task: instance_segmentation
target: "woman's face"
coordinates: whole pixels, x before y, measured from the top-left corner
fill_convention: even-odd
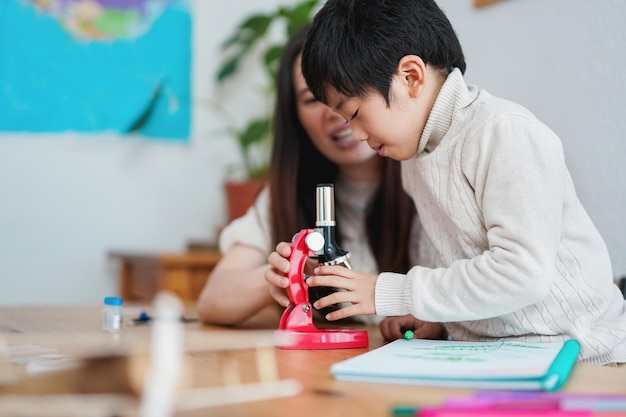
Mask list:
[[[354,169],[366,163],[368,170],[371,170],[370,164],[374,164],[380,162],[376,152],[370,148],[366,142],[358,142],[353,140],[351,127],[344,119],[329,107],[315,99],[307,86],[301,71],[301,57],[294,62],[293,74],[295,97],[299,119],[306,132],[315,146],[326,158],[335,163],[344,174],[346,170]]]

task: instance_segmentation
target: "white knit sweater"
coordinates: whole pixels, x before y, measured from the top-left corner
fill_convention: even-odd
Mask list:
[[[558,136],[521,106],[495,97],[473,86],[467,86],[458,68],[448,76],[437,98],[421,137],[417,154],[402,164],[404,186],[415,201],[423,227],[440,256],[435,270],[417,265],[406,274],[381,273],[376,285],[376,313],[382,315],[400,315],[410,313],[423,320],[444,322],[450,336],[456,340],[485,341],[504,338],[523,341],[550,341],[576,339],[582,345],[579,359],[595,363],[626,362],[626,301],[613,281],[610,261],[605,244],[577,197]]]

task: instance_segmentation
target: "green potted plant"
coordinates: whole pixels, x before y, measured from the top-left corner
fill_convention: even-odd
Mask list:
[[[237,128],[232,121],[226,131],[237,141],[241,159],[242,180],[226,180],[225,185],[229,221],[244,214],[253,201],[262,186],[268,167],[269,151],[271,147],[271,126],[273,115],[273,99],[275,91],[278,64],[284,45],[294,32],[312,19],[316,7],[321,0],[302,0],[291,6],[279,6],[275,11],[265,14],[253,14],[244,19],[235,29],[232,35],[225,40],[221,47],[224,59],[216,75],[217,85],[221,84],[237,73],[242,59],[252,53],[258,53],[257,47],[261,46],[262,66],[268,83],[260,92],[270,99],[263,115],[252,118],[241,128]],[[285,30],[283,38],[277,42],[271,42],[268,35],[271,27],[279,22],[284,24]]]

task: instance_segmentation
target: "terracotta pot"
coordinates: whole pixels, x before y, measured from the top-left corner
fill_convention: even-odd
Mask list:
[[[226,196],[228,220],[229,224],[233,220],[244,215],[245,213],[253,203],[256,197],[265,183],[261,180],[252,180],[236,181],[226,181],[224,184],[224,191]]]

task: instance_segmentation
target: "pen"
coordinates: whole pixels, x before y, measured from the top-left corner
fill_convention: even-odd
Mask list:
[[[445,403],[445,407],[450,408],[510,409],[514,408],[535,409],[574,410],[599,411],[626,411],[626,396],[615,396],[599,395],[599,396],[567,394],[542,394],[520,393],[517,395],[507,397],[495,395],[491,397],[487,395],[472,397],[453,397],[448,399]]]
[[[145,312],[142,312],[139,316],[131,320],[130,324],[134,326],[141,325],[149,324],[153,322],[154,318],[150,316]],[[181,315],[180,320],[181,322],[186,323],[196,322],[200,320],[197,318],[189,318]]]
[[[401,331],[405,340],[409,340],[413,339],[414,333],[412,329],[409,329],[401,328]]]
[[[470,398],[493,399],[518,399],[541,398],[556,398],[560,399],[569,398],[594,398],[605,399],[626,398],[626,395],[618,394],[602,394],[580,393],[548,393],[541,391],[480,391],[469,397],[450,397],[453,398]]]
[[[132,319],[131,324],[132,325],[138,325],[147,324],[151,322],[152,321],[152,317],[151,317],[145,312],[141,312],[139,316],[136,318]]]
[[[572,411],[549,410],[533,409],[497,409],[463,408],[429,407],[418,408],[420,407],[399,406],[392,409],[392,417],[399,417],[409,416],[420,417],[591,417],[595,415],[590,412],[582,410]],[[601,417],[615,417],[613,415],[602,413]]]
[[[392,417],[418,416],[417,415],[417,408],[413,406],[397,406],[392,409],[392,414],[391,412]]]
[[[588,410],[580,410],[530,409],[492,409],[470,408],[434,408],[422,408],[417,410],[415,416],[420,417],[597,417],[622,417],[625,415],[621,412],[611,413],[602,412],[598,413]]]

